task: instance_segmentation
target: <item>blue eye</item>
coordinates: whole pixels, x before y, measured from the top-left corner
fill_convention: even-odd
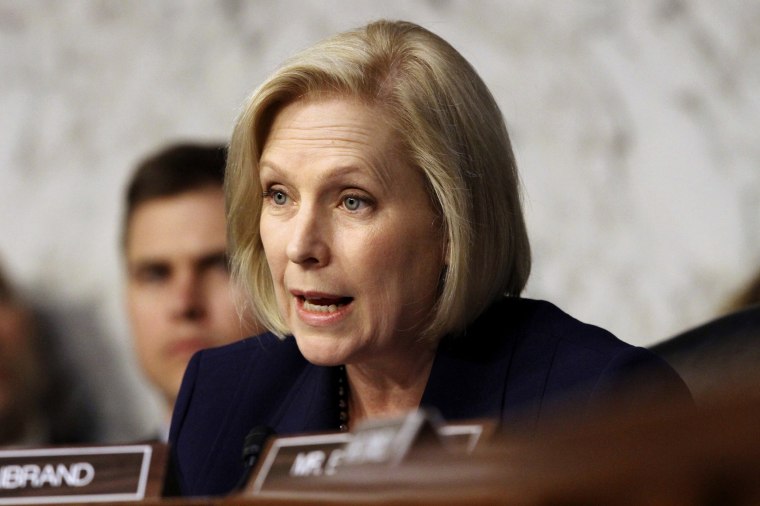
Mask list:
[[[355,211],[361,208],[362,204],[364,203],[362,199],[354,196],[346,196],[343,201],[345,207],[350,211]]]
[[[279,191],[275,191],[273,192],[272,193],[272,199],[276,205],[284,205],[287,201],[287,197],[283,192]]]
[[[263,197],[266,199],[270,199],[275,205],[280,206],[285,205],[288,199],[287,195],[283,191],[277,190],[268,190],[263,193]]]

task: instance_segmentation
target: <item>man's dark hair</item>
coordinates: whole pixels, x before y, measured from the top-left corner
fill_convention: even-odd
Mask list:
[[[222,143],[176,143],[163,148],[149,155],[138,164],[127,188],[125,212],[122,227],[122,246],[126,247],[127,233],[131,218],[136,208],[143,203],[156,199],[175,196],[183,193],[208,187],[223,187],[227,150],[227,146]]]

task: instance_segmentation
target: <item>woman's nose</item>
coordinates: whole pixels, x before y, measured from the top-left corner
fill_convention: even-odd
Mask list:
[[[286,252],[290,261],[298,264],[320,266],[325,265],[329,260],[329,253],[327,233],[329,227],[326,216],[321,215],[313,206],[302,206],[286,226],[291,228]]]

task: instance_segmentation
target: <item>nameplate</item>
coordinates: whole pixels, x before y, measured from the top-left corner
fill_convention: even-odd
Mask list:
[[[136,501],[153,496],[160,496],[164,470],[163,465],[166,455],[164,444],[148,444],[109,446],[61,447],[26,449],[0,450],[0,504],[40,504],[83,502]]]
[[[438,433],[438,427],[442,423],[437,411],[421,408],[410,412],[402,416],[368,420],[361,423],[357,428],[352,439],[346,444],[344,457],[339,464],[344,465],[384,464],[395,465],[407,458],[412,448],[428,445],[440,446],[441,442]]]
[[[398,417],[368,420],[361,423],[351,433],[325,433],[278,437],[270,440],[243,493],[254,495],[264,493],[268,494],[291,493],[297,490],[308,490],[315,486],[323,488],[346,470],[380,466],[396,466],[402,463],[412,463],[418,458],[428,458],[432,452],[439,458],[446,458],[446,455],[470,453],[478,443],[494,431],[496,424],[489,420],[482,420],[445,424],[436,410],[421,408]]]
[[[481,419],[473,422],[464,422],[442,425],[438,427],[437,431],[443,445],[450,450],[459,452],[470,453],[484,440],[494,434],[497,429],[498,425],[496,421],[491,419]]]
[[[261,464],[257,466],[252,482],[252,486],[247,487],[247,492],[255,494],[265,491],[270,492],[287,492],[290,485],[300,478],[328,475],[334,474],[336,469],[341,463],[345,454],[345,445],[353,438],[350,433],[341,432],[274,438],[269,444]]]

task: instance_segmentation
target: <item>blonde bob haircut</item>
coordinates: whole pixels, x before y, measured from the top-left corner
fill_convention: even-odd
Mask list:
[[[278,309],[272,278],[258,230],[263,200],[258,163],[274,118],[284,106],[295,101],[326,96],[344,96],[379,108],[399,139],[408,161],[425,175],[430,196],[445,228],[447,266],[441,274],[439,297],[422,338],[437,340],[448,334],[459,334],[490,304],[502,296],[519,296],[528,280],[531,263],[530,248],[522,210],[519,177],[505,122],[492,94],[467,60],[444,39],[411,22],[380,20],[321,41],[290,58],[252,93],[238,118],[231,138],[225,183],[232,273],[245,286],[254,315],[271,331],[281,337],[290,333]]]

